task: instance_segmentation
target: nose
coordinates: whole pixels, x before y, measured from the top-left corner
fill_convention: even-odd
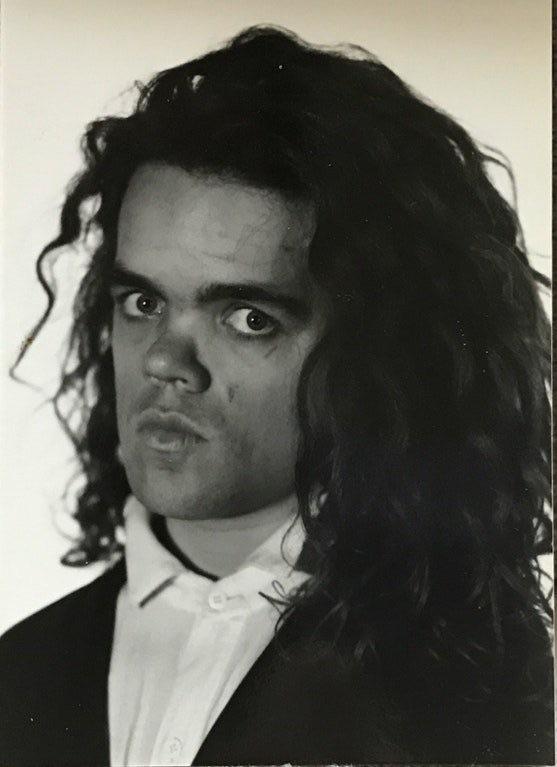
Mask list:
[[[208,389],[211,383],[211,377],[208,370],[199,359],[197,346],[195,340],[189,335],[185,336],[167,331],[160,335],[148,349],[144,358],[144,373],[157,385],[173,384],[181,390],[196,393],[200,393]]]

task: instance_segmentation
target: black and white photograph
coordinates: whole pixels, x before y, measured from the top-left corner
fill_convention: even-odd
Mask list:
[[[555,765],[551,372],[551,5],[549,0],[149,0],[4,0],[1,11],[2,117],[2,337],[0,532],[0,766],[13,767],[161,767],[165,765]]]

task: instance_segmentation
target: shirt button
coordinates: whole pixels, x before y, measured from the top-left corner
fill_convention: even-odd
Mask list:
[[[168,760],[169,764],[177,764],[181,753],[183,748],[183,744],[180,738],[175,737],[168,743],[167,748]]]
[[[209,607],[213,610],[217,611],[221,611],[225,608],[226,597],[224,594],[217,592],[209,594],[208,601]]]

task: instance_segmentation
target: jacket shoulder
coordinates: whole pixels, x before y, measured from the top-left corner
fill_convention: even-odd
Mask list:
[[[82,764],[108,764],[108,743],[106,706],[107,682],[117,597],[125,578],[125,565],[121,560],[96,579],[20,622],[6,632],[0,642],[0,763],[13,765]]]
[[[84,659],[102,653],[102,647],[111,646],[114,616],[117,595],[125,579],[125,563],[121,560],[87,585],[65,596],[21,621],[7,631],[0,639],[0,689],[3,695],[11,691],[14,695],[33,694],[38,691],[45,694],[51,681],[65,676],[70,668],[74,667]]]
[[[5,660],[9,660],[13,650],[20,656],[27,650],[38,652],[60,635],[67,636],[78,626],[83,624],[81,620],[96,605],[112,597],[115,601],[121,586],[125,579],[125,566],[123,560],[120,560],[88,584],[64,596],[22,620],[7,630],[0,638],[0,668],[2,668]]]

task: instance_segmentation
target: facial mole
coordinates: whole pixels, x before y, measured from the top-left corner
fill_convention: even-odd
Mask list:
[[[235,396],[237,387],[233,386],[228,386],[227,390],[228,400],[230,402],[232,402]]]

